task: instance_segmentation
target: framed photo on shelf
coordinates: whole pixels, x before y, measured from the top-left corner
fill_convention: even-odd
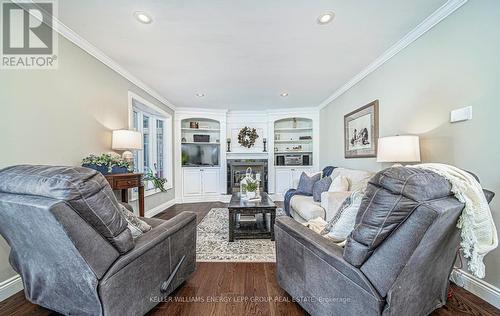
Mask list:
[[[376,100],[354,111],[349,113],[344,116],[344,130],[345,158],[363,158],[376,157],[377,153],[377,143],[379,131],[379,116],[378,112],[379,102],[380,101]]]

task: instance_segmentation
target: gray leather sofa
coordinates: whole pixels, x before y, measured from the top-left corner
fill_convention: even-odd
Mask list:
[[[277,276],[280,286],[299,302],[302,307],[312,315],[426,315],[446,303],[449,279],[459,246],[460,236],[456,224],[464,206],[451,195],[449,182],[433,172],[414,168],[396,167],[381,171],[370,180],[357,217],[355,229],[348,238],[344,249],[289,217],[279,217],[275,227],[277,254]],[[486,191],[487,198],[490,202],[494,194]]]
[[[143,219],[154,228],[134,240],[127,226],[127,222],[118,210],[118,202],[106,180],[100,173],[87,168],[36,166],[23,165],[0,169],[0,232],[11,247],[9,259],[12,266],[22,277],[26,297],[34,303],[66,315],[141,315],[147,312],[191,275],[196,267],[195,251],[196,239],[196,214],[185,212],[167,221],[156,219]]]

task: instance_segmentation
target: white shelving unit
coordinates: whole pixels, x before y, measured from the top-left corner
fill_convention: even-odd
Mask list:
[[[314,110],[308,111],[291,111],[288,113],[277,113],[271,114],[269,118],[270,133],[269,152],[270,150],[269,163],[269,186],[274,198],[278,200],[283,199],[284,193],[289,189],[297,187],[298,181],[302,172],[310,173],[319,170],[319,112]],[[301,156],[300,158],[308,160],[306,165],[283,165],[286,155]],[[279,164],[277,157],[279,157]]]
[[[286,154],[313,154],[313,120],[308,118],[296,118],[285,118],[274,122],[274,162],[276,166],[276,156]],[[312,156],[310,159],[310,164],[312,164]]]
[[[226,164],[225,141],[226,127],[225,112],[221,113],[216,111],[212,112],[202,112],[187,110],[181,110],[176,113],[175,125],[177,130],[175,138],[176,148],[176,179],[175,179],[177,186],[176,197],[179,201],[186,202],[214,201],[219,200],[225,186],[225,174],[224,172]],[[205,158],[211,153],[213,148],[218,148],[218,160],[210,161],[210,164],[203,162],[199,165],[197,160],[189,161],[189,155],[198,153]],[[195,141],[195,135],[200,135],[203,141]],[[205,149],[210,147],[206,155],[205,154]]]
[[[181,142],[184,144],[220,144],[220,123],[214,120],[203,118],[194,118],[192,119],[183,119],[181,122]],[[194,142],[193,135],[205,135],[209,136],[210,140],[209,142]],[[193,124],[198,125],[198,128],[189,127]]]

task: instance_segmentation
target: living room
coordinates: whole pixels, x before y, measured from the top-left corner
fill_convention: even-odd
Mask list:
[[[382,315],[500,314],[500,256],[495,225],[499,220],[500,171],[493,164],[500,159],[500,124],[494,122],[500,115],[498,80],[500,73],[500,2],[493,0],[364,1],[356,4],[343,1],[167,1],[39,1],[1,1],[0,144],[3,148],[0,166],[0,315],[255,315]]]

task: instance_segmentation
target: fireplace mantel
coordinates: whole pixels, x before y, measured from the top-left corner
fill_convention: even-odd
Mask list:
[[[268,156],[269,158],[268,152],[253,152],[255,153],[247,152],[227,152],[226,155],[227,159],[268,159]]]

